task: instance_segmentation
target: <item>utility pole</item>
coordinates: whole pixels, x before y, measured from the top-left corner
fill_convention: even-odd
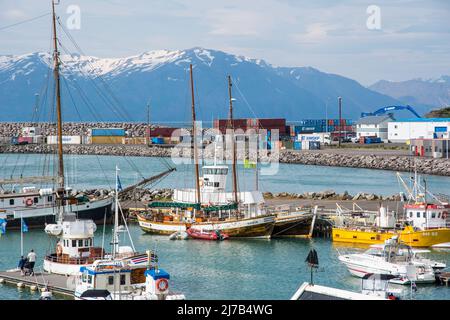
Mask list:
[[[342,97],[338,97],[339,113],[339,122],[338,127],[339,125],[339,133],[338,142],[339,148],[341,147],[341,143],[342,137],[341,138],[342,132],[342,101]]]

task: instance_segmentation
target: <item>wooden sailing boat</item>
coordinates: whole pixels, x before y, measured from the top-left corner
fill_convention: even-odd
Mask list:
[[[23,183],[56,182],[56,190],[49,188],[38,189],[35,187],[24,187],[20,192],[0,195],[0,218],[4,218],[8,220],[8,228],[20,228],[21,218],[26,219],[28,227],[33,227],[42,226],[57,221],[60,211],[65,212],[75,211],[78,218],[87,218],[103,222],[106,216],[108,222],[111,217],[111,212],[113,197],[107,196],[91,200],[84,197],[80,198],[70,197],[69,194],[70,189],[65,188],[64,168],[62,138],[61,90],[60,79],[60,66],[56,25],[55,4],[52,0],[52,21],[53,43],[54,50],[53,55],[53,74],[55,82],[55,99],[56,97],[58,163],[57,177],[32,177],[16,179],[6,179],[0,180],[0,185]]]
[[[238,192],[237,188],[236,165],[236,150],[234,137],[232,132],[232,156],[233,192],[226,192],[226,180],[228,172],[228,165],[215,165],[203,166],[203,176],[200,180],[198,159],[194,91],[192,65],[190,65],[190,75],[192,102],[192,112],[195,177],[195,189],[174,189],[173,202],[154,202],[150,204],[150,211],[148,215],[137,214],[138,221],[142,229],[149,233],[170,235],[175,232],[185,231],[191,227],[204,232],[218,230],[232,237],[259,238],[270,238],[274,224],[274,215],[266,213],[262,193],[258,191],[250,191]],[[228,77],[230,111],[229,115],[229,128],[232,129],[233,117],[233,109],[231,91],[231,77]]]

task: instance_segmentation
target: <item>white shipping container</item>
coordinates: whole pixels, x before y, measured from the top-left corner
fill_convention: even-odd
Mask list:
[[[41,135],[41,128],[37,127],[23,127],[21,130],[21,136],[26,137],[31,137]]]
[[[303,147],[303,142],[312,141],[320,142],[322,144],[326,145],[330,145],[331,143],[331,137],[330,133],[313,133],[311,134],[298,134],[297,139],[297,141],[301,141]]]
[[[81,136],[62,136],[62,143],[65,144],[80,144],[82,143],[82,139]],[[47,144],[57,144],[58,141],[57,136],[47,136]]]

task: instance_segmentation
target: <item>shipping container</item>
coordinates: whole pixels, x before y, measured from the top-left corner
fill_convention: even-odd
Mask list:
[[[300,141],[294,141],[294,142],[293,146],[294,150],[301,150],[302,148],[302,142]]]
[[[159,127],[157,128],[151,128],[150,130],[148,129],[147,128],[146,132],[148,136],[150,132],[150,137],[163,137],[168,138],[172,136],[173,135],[179,135],[179,131],[175,131],[178,130],[180,130],[180,128],[168,127]]]
[[[62,138],[62,143],[65,144],[82,144],[82,140],[81,136],[67,136],[63,135]],[[46,143],[51,145],[59,143],[58,142],[58,137],[56,136],[47,136],[46,139]]]
[[[92,136],[91,139],[91,143],[94,144],[123,144],[124,137],[122,136]]]
[[[104,136],[111,137],[109,136],[118,137],[124,137],[125,135],[125,129],[119,128],[93,128],[95,129],[91,129],[91,135],[92,137],[97,136]]]
[[[147,138],[143,137],[127,137],[125,138],[124,139],[124,144],[137,145],[147,144]]]
[[[152,144],[164,144],[164,138],[160,137],[152,137],[151,140]]]
[[[42,129],[38,127],[23,127],[21,130],[21,136],[26,137],[31,137],[41,135]]]
[[[18,137],[18,141],[17,139],[18,144],[29,144],[33,143],[33,138],[31,137]]]

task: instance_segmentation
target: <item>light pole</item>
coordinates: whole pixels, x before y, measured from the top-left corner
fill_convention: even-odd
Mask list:
[[[338,139],[339,143],[339,147],[341,147],[341,143],[342,137],[341,138],[342,132],[342,125],[341,127],[342,119],[342,97],[339,96],[338,98],[339,110],[339,137]]]

